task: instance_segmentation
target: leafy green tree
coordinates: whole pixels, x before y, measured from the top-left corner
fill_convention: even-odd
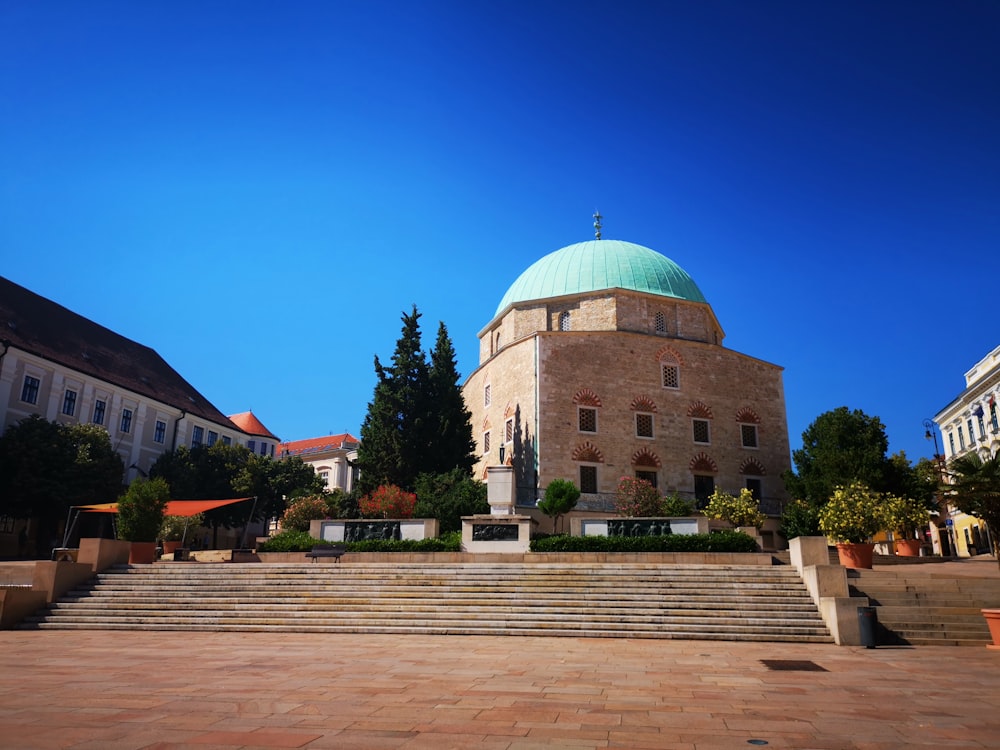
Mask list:
[[[431,406],[431,443],[428,448],[424,469],[427,473],[446,473],[458,467],[469,473],[475,463],[475,441],[472,433],[471,416],[462,393],[455,352],[444,323],[440,321],[436,343],[430,357],[429,384],[429,398]]]
[[[391,484],[407,489],[411,488],[422,467],[430,441],[429,373],[426,357],[421,349],[420,316],[415,304],[411,314],[402,316],[403,325],[401,335],[397,342],[391,368],[384,367],[376,354],[374,361],[377,380],[372,401],[361,428],[361,440],[358,453],[358,463],[360,470],[359,487],[365,495],[379,486]]]
[[[860,482],[878,491],[887,489],[889,462],[886,457],[888,442],[883,424],[877,417],[871,417],[860,410],[850,411],[844,406],[820,415],[802,434],[802,448],[793,452],[793,459],[797,472],[786,471],[783,477],[787,488],[792,497],[820,506],[832,496],[836,487]]]
[[[113,502],[123,490],[124,463],[120,455],[113,449],[109,434],[102,426],[86,423],[64,426],[65,436],[73,447],[75,456],[67,475],[67,498],[70,505],[77,505]]]
[[[225,499],[235,497],[257,497],[256,504],[251,501],[224,506],[205,512],[205,525],[216,531],[220,528],[238,528],[250,522],[280,516],[285,510],[285,498],[322,491],[322,482],[310,466],[297,457],[279,460],[255,454],[242,446],[217,443],[212,446],[184,447],[162,454],[150,469],[150,477],[163,477],[171,486],[173,499]]]
[[[436,518],[439,522],[439,530],[441,534],[461,530],[461,517],[489,513],[486,484],[476,480],[463,468],[455,468],[448,472],[438,474],[424,473],[418,476],[415,487],[418,500],[413,515],[419,518]]]
[[[574,483],[565,479],[553,479],[546,488],[544,498],[536,505],[543,513],[553,519],[553,533],[556,533],[558,523],[561,518],[575,508],[581,493]]]
[[[803,500],[794,499],[785,506],[780,520],[779,531],[786,539],[792,539],[801,536],[817,536],[821,534],[819,526],[819,507]]]
[[[141,478],[132,482],[118,502],[118,534],[121,539],[134,542],[155,542],[163,525],[166,505],[170,497],[170,487],[163,478],[155,478],[147,480]]]
[[[985,460],[975,453],[968,453],[951,461],[947,468],[950,484],[945,486],[949,501],[961,511],[978,518],[985,522],[989,530],[993,545],[993,551],[1000,565],[1000,453]]]
[[[59,525],[66,517],[70,506],[114,501],[121,492],[124,472],[122,460],[112,448],[107,432],[99,426],[86,424],[65,426],[33,415],[9,427],[0,439],[0,514],[21,518],[34,518],[37,525],[37,556],[47,556],[51,540],[58,540]]]
[[[75,457],[75,451],[64,430],[58,423],[48,421],[37,415],[32,415],[7,428],[0,441],[0,513],[18,518],[35,517],[49,522],[64,516],[70,504],[66,501],[67,472]]]
[[[316,473],[313,467],[305,462],[297,455],[278,460],[256,454],[250,454],[247,460],[232,479],[233,489],[237,495],[257,497],[255,519],[280,518],[285,511],[288,500],[303,495],[323,493],[325,487],[323,480]]]

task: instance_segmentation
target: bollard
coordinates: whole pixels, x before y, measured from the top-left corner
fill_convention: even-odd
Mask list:
[[[876,648],[876,640],[877,614],[875,607],[867,606],[857,608],[860,634],[860,643],[867,648]]]

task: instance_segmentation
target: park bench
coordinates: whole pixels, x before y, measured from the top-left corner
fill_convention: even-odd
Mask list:
[[[306,556],[311,558],[314,563],[318,557],[333,557],[338,564],[341,557],[346,551],[346,547],[342,545],[335,545],[333,546],[314,546],[310,552],[305,553]]]

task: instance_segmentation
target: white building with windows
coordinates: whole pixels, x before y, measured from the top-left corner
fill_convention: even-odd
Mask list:
[[[479,365],[462,387],[480,452],[475,474],[483,479],[487,466],[505,464],[515,467],[518,505],[530,509],[554,478],[570,479],[583,491],[577,508],[609,511],[621,476],[646,478],[661,492],[703,502],[717,487],[736,495],[745,486],[760,498],[764,510],[777,515],[787,498],[781,474],[791,466],[781,367],[723,347],[724,332],[694,280],[677,264],[654,250],[628,242],[599,239],[570,245],[540,259],[521,274],[501,298],[493,318],[481,329]]]
[[[1000,447],[1000,345],[966,372],[964,390],[935,416],[934,421],[942,434],[944,459],[946,463],[958,457],[974,452],[984,459],[998,454]],[[960,557],[980,552],[987,553],[990,549],[985,523],[949,507],[947,521],[951,545]]]
[[[311,465],[329,490],[338,489],[348,493],[354,489],[358,477],[357,460],[358,439],[347,433],[287,442],[278,445],[277,456],[281,458],[296,456],[302,459],[304,463]]]
[[[257,421],[250,433],[221,412],[150,348],[122,336],[0,276],[0,431],[33,414],[62,423],[88,422],[103,426],[109,433],[113,447],[123,457],[127,482],[146,472],[162,453],[180,446],[212,445],[216,442],[248,446],[251,441],[266,441],[268,455],[272,455],[278,440]]]

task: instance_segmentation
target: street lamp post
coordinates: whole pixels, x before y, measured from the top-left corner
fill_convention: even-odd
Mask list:
[[[925,428],[925,439],[933,440],[934,448],[933,460],[937,469],[938,479],[938,490],[935,495],[940,513],[944,518],[947,536],[949,543],[951,556],[955,556],[957,552],[957,542],[955,535],[954,528],[951,526],[947,503],[940,491],[940,486],[944,479],[944,469],[943,456],[940,454],[934,421],[925,418],[922,423]],[[940,528],[937,529],[940,538]]]

